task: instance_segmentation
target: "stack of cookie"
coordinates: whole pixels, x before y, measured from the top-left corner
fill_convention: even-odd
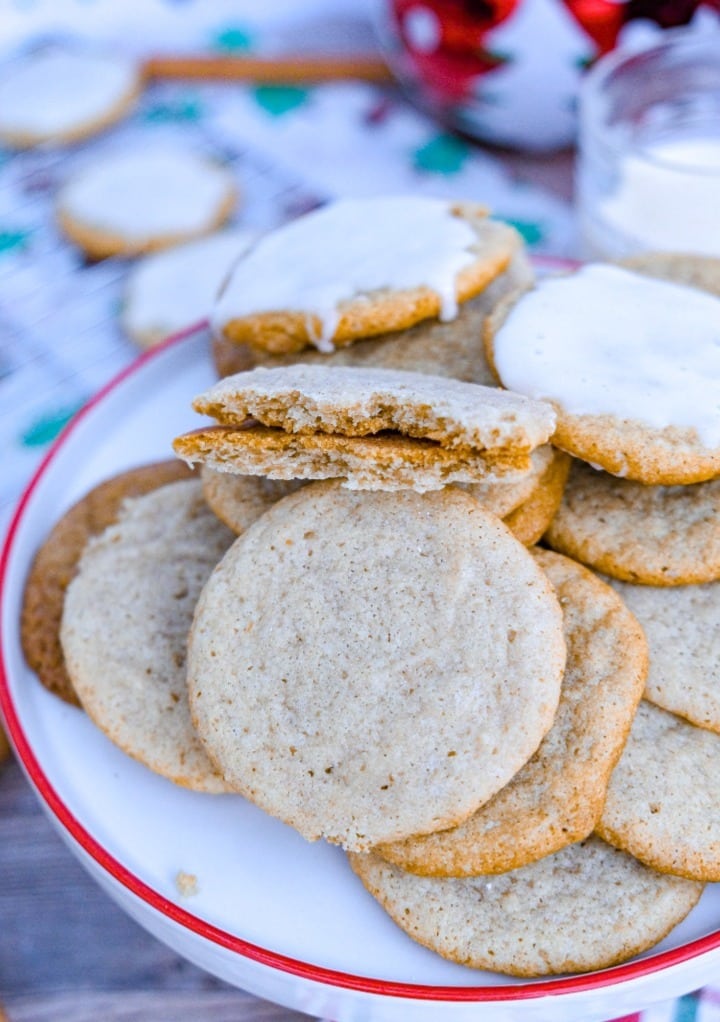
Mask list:
[[[202,478],[178,479],[112,508],[108,524],[64,565],[59,652],[77,701],[117,744],[163,776],[200,791],[236,791],[312,840],[322,838],[345,848],[354,873],[410,936],[454,961],[525,977],[606,967],[655,944],[693,908],[709,875],[715,834],[694,825],[700,808],[713,807],[699,780],[712,775],[715,735],[649,706],[647,638],[655,671],[655,636],[621,591],[575,557],[534,546],[552,521],[575,449],[567,442],[566,413],[556,397],[505,379],[505,344],[526,346],[509,364],[525,368],[542,345],[526,323],[516,331],[512,320],[527,299],[543,297],[528,321],[541,334],[555,332],[541,284],[509,300],[516,283],[530,289],[519,239],[479,208],[413,199],[340,203],[270,235],[241,258],[215,309],[220,380],[193,402],[205,422],[173,443],[179,458],[202,466]],[[526,530],[517,526],[524,508],[546,506]],[[482,352],[481,331],[489,312],[489,363]],[[667,779],[657,761],[666,753],[677,767]],[[553,490],[546,481],[551,466],[559,478]],[[54,563],[45,550],[35,564]]]
[[[613,775],[597,831],[616,847],[625,849],[658,870],[702,881],[720,880],[720,809],[712,777],[720,765],[720,717],[717,626],[720,612],[720,533],[718,529],[718,478],[720,471],[720,265],[717,260],[690,256],[647,255],[618,266],[588,266],[574,274],[548,281],[499,307],[487,329],[488,353],[503,384],[552,402],[559,416],[554,441],[573,455],[573,466],[561,505],[544,538],[550,547],[602,573],[641,623],[649,644],[650,664],[643,698],[623,755]]]

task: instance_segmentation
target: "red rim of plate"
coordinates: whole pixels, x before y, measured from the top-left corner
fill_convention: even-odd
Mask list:
[[[512,986],[473,986],[463,987],[424,985],[374,979],[325,968],[277,953],[242,939],[201,919],[162,896],[107,852],[65,805],[40,765],[23,730],[10,695],[4,650],[4,637],[0,629],[0,711],[17,756],[37,791],[58,821],[83,850],[116,881],[157,912],[202,938],[251,961],[319,984],[386,997],[442,1002],[511,1002],[551,996],[561,996],[603,989],[660,972],[720,947],[720,930],[679,947],[642,959],[597,972]],[[201,322],[176,335],[140,356],[106,385],[75,415],[49,449],[23,493],[14,512],[0,555],[0,611],[5,599],[8,566],[15,536],[21,524],[25,510],[48,467],[85,417],[111,392],[164,351],[181,343],[207,327]],[[543,267],[568,268],[571,264],[565,260],[543,260]]]

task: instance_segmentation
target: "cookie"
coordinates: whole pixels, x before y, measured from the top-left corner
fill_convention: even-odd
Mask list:
[[[720,326],[720,299],[700,290],[609,265],[589,264],[572,274],[546,278],[512,302],[502,303],[485,326],[486,353],[503,385],[518,392],[552,402],[559,415],[553,443],[577,457],[615,475],[648,484],[673,485],[700,482],[720,475],[720,350],[715,342]]]
[[[286,354],[274,355],[245,344],[238,344],[219,334],[214,334],[212,340],[212,356],[219,377],[223,377],[260,365],[270,368],[292,364],[299,361],[327,365],[354,365],[406,370],[450,377],[489,386],[496,386],[496,380],[487,362],[482,342],[482,328],[485,320],[501,298],[521,286],[530,286],[534,279],[534,272],[525,251],[520,248],[513,256],[507,269],[478,295],[460,305],[456,316],[451,320],[427,319],[409,328],[355,341],[351,344],[324,353],[313,347]]]
[[[204,498],[217,517],[237,534],[244,532],[256,519],[277,501],[300,487],[304,482],[300,480],[281,480],[269,479],[262,476],[245,476],[215,471],[204,465],[201,470],[201,478]]]
[[[571,458],[563,452],[553,447],[553,457],[535,488],[527,499],[504,518],[505,523],[519,540],[527,546],[532,546],[540,541],[553,520],[561,501],[570,469]]]
[[[470,494],[486,508],[500,517],[505,517],[531,499],[540,486],[555,458],[555,450],[548,444],[544,444],[534,450],[530,458],[530,467],[525,473],[512,475],[506,479],[493,479],[475,483],[461,483],[455,484]]]
[[[670,589],[625,583],[610,579],[611,584],[638,619],[646,635],[650,650],[650,666],[644,695],[647,700],[686,719],[697,726],[720,733],[720,635],[717,630],[720,619],[720,583],[674,587]]]
[[[698,727],[643,700],[639,707],[623,754],[612,775],[603,812],[596,832],[614,846],[625,850],[656,870],[701,881],[720,881],[720,798],[716,781],[720,767],[720,736]]]
[[[193,721],[211,757],[233,788],[311,840],[322,838],[354,850],[457,824],[502,787],[533,753],[551,725],[557,706],[565,658],[561,610],[549,582],[528,552],[498,520],[464,492],[450,487],[437,493],[356,493],[333,483],[313,483],[278,501],[238,538],[209,579],[200,596],[189,640],[188,683]]]
[[[518,233],[508,225],[489,219],[485,207],[420,197],[398,196],[339,200],[299,218],[267,234],[236,265],[215,306],[212,317],[213,330],[236,343],[246,343],[274,354],[298,351],[313,345],[326,352],[355,340],[401,330],[429,318],[454,319],[459,304],[479,293],[506,269],[522,242]]]
[[[228,790],[221,776],[206,755],[191,725],[186,688],[186,642],[197,598],[206,579],[235,537],[205,504],[199,479],[174,482],[124,503],[117,522],[89,541],[66,593],[61,628],[61,640],[68,672],[82,705],[95,724],[122,750],[174,783],[200,791],[217,792]]]
[[[645,275],[674,282],[703,290],[720,297],[720,259],[714,257],[697,255],[688,253],[644,252],[637,255],[618,260],[618,265]]]
[[[133,152],[115,152],[99,157],[74,174],[60,190],[57,200],[56,213],[60,229],[92,259],[119,256],[131,257],[165,248],[211,233],[228,219],[236,206],[237,192],[232,172],[219,164],[187,149],[147,149]]]
[[[217,419],[220,425],[200,428],[173,440],[174,453],[190,463],[203,463],[214,469],[247,475],[262,474],[274,478],[342,478],[348,487],[371,489],[414,488],[420,492],[458,481],[471,481],[529,470],[531,450],[545,442],[553,427],[554,415],[550,406],[496,389],[418,373],[369,368],[298,364],[276,369],[260,368],[221,380],[193,401],[194,410]]]
[[[641,695],[647,668],[647,647],[640,626],[613,590],[588,570],[563,556],[537,549],[535,557],[553,585],[563,610],[567,660],[558,709],[552,727],[529,762],[488,802],[458,828],[375,848],[381,857],[411,872],[432,876],[466,876],[501,873],[516,869],[588,836],[600,817],[609,778],[625,743]]]
[[[193,473],[177,459],[135,467],[102,482],[85,495],[61,517],[35,555],[24,589],[20,629],[21,642],[26,661],[47,689],[71,704],[78,705],[78,700],[67,673],[59,637],[60,624],[66,589],[76,570],[77,563],[89,538],[101,532],[114,521],[125,498],[146,493],[174,480],[190,478]]]
[[[86,138],[111,125],[129,112],[141,89],[140,74],[135,62],[121,55],[70,49],[47,48],[31,52],[11,63],[0,82],[0,142],[13,148],[24,148],[46,143],[67,143]]]
[[[499,876],[445,879],[418,877],[386,862],[375,854],[350,854],[350,865],[372,895],[411,938],[448,959],[470,967],[526,977],[590,971],[619,964],[657,943],[695,907],[704,885],[658,873],[593,836],[527,866]]]
[[[142,349],[150,348],[171,335],[207,319],[219,290],[234,262],[253,242],[255,235],[246,229],[229,229],[146,256],[131,270],[126,281],[121,320],[124,331]]]
[[[683,486],[649,486],[616,477],[575,460],[558,510],[547,531],[546,540],[551,547],[617,579],[653,586],[674,586],[712,581],[720,577],[720,529],[716,513],[720,502],[720,479]]]

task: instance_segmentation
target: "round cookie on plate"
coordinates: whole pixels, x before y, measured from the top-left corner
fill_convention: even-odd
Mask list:
[[[11,147],[24,148],[47,143],[68,143],[86,138],[116,122],[130,110],[141,89],[141,78],[136,62],[120,55],[77,49],[46,48],[35,51],[11,63],[0,80],[0,142]]]
[[[720,479],[679,486],[651,486],[613,476],[575,459],[558,509],[545,534],[545,540],[552,548],[617,579],[649,586],[673,587],[713,581],[720,578],[720,529],[717,512],[720,501]]]
[[[327,352],[359,339],[401,330],[427,319],[452,320],[457,314],[459,304],[478,294],[507,268],[518,246],[519,235],[512,227],[489,219],[486,207],[411,196],[339,200],[268,233],[235,267],[216,304],[212,317],[213,329],[236,344],[246,343],[272,354],[292,353],[311,346]]]
[[[656,944],[692,910],[703,890],[703,885],[680,877],[662,875],[593,836],[526,866],[501,875],[460,878],[419,877],[390,864],[374,854],[350,854],[350,864],[368,890],[411,938],[449,959],[471,967],[526,977],[593,970],[615,965]]]
[[[720,632],[717,625],[720,620],[720,582],[666,588],[647,585],[637,585],[610,579],[610,583],[637,618],[645,633],[650,651],[650,665],[644,696],[649,701],[687,720],[696,726],[720,733]]]
[[[79,702],[66,668],[60,640],[60,626],[66,590],[76,571],[78,562],[88,541],[115,521],[125,499],[142,495],[173,481],[191,478],[193,473],[180,461],[175,459],[135,467],[101,482],[67,510],[54,526],[35,555],[24,589],[20,631],[23,652],[27,662],[47,689],[71,704]]]
[[[215,793],[228,790],[218,770],[208,758],[192,726],[187,699],[186,676],[186,643],[196,601],[204,582],[235,537],[205,505],[199,480],[176,481],[125,503],[116,522],[88,543],[65,596],[60,636],[68,673],[81,703],[90,718],[116,745],[158,774],[193,790]]]
[[[61,189],[57,198],[56,213],[60,229],[92,259],[114,256],[134,256],[169,247],[210,233],[222,225],[231,215],[237,202],[237,188],[231,171],[213,160],[184,148],[165,148],[106,153],[75,172]]]
[[[354,850],[458,824],[501,788],[532,755],[552,723],[557,707],[566,654],[560,605],[546,577],[522,545],[470,496],[452,487],[429,494],[349,491],[332,481],[305,486],[276,503],[240,536],[209,578],[198,601],[189,641],[188,680],[192,718],[209,754],[235,789],[312,840],[320,837]]]
[[[615,847],[625,850],[656,870],[705,882],[720,880],[720,797],[716,780],[720,766],[720,736],[643,700],[638,709],[625,749],[611,777],[604,808],[595,832]]]
[[[614,591],[589,570],[563,556],[538,549],[533,554],[554,587],[563,608],[567,660],[557,712],[552,727],[532,758],[497,794],[458,828],[377,847],[375,852],[396,865],[417,874],[431,876],[469,876],[500,873],[523,866],[590,835],[601,814],[610,775],[622,751],[642,692],[647,668],[647,646],[639,624]]]
[[[234,262],[255,240],[254,232],[241,228],[229,228],[214,234],[145,256],[130,272],[126,281],[121,320],[125,332],[142,349],[150,348],[175,333],[198,324],[209,317],[215,299]]]
[[[720,348],[715,341],[720,330],[720,298],[692,287],[611,265],[589,264],[570,274],[542,279],[533,289],[502,303],[487,323],[485,334],[487,355],[504,387],[552,402],[559,415],[553,442],[573,455],[610,473],[647,484],[673,485],[700,482],[720,475]]]

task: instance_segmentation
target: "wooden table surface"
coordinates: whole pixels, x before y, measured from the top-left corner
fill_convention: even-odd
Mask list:
[[[274,1005],[231,987],[175,955],[121,911],[78,864],[47,819],[18,764],[12,758],[0,766],[0,1001],[10,1022],[205,1022],[292,1022],[309,1016]],[[549,158],[503,155],[507,168],[520,179],[531,180],[566,200],[572,192],[572,154],[565,152]]]
[[[72,856],[45,815],[18,764],[12,758],[0,767],[0,999],[10,1022],[188,1022],[209,1019],[213,1022],[296,1022],[308,1016],[265,1002],[225,984],[178,957],[117,908]]]

